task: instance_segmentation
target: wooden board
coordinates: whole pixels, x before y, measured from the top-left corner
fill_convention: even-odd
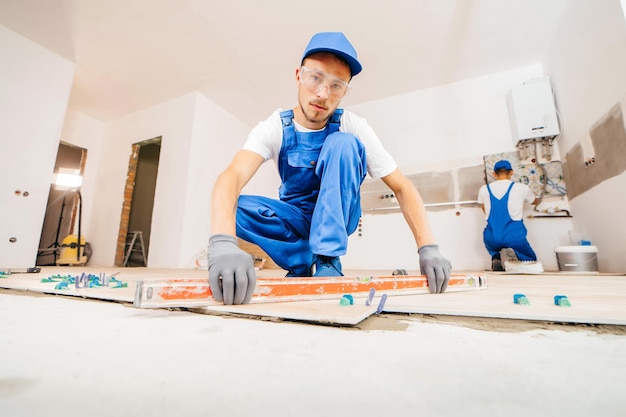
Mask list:
[[[410,296],[389,297],[385,305],[384,312],[408,313],[533,320],[570,323],[626,325],[626,277],[611,275],[562,275],[554,274],[548,275],[489,275],[489,291],[483,291],[460,293],[446,293],[428,297]],[[561,307],[554,304],[554,295],[566,295],[571,303],[572,307]],[[529,301],[530,305],[513,304],[513,294],[525,294]]]

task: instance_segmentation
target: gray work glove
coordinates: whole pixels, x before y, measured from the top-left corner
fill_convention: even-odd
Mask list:
[[[439,251],[439,246],[435,244],[423,245],[418,250],[421,275],[426,275],[428,282],[430,293],[443,293],[447,288],[452,266],[450,261],[441,255]]]
[[[237,238],[226,234],[216,234],[209,238],[208,261],[209,283],[214,298],[218,301],[223,301],[225,305],[236,304],[244,304],[249,302],[254,292],[256,284],[256,275],[252,256],[239,248]]]

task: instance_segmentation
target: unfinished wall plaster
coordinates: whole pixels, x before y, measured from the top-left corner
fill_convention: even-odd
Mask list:
[[[475,201],[480,187],[484,182],[484,173],[482,165],[468,167],[464,167],[442,172],[428,172],[406,175],[419,191],[428,211],[439,211],[453,209],[457,204],[471,205],[470,201]],[[379,213],[399,212],[399,207],[397,199],[381,179],[369,179],[364,182],[361,188],[361,204],[364,212]]]
[[[560,162],[556,161],[543,164],[520,161],[515,151],[484,156],[485,164],[459,168],[444,172],[429,172],[406,175],[419,191],[428,211],[438,211],[452,209],[459,205],[470,206],[474,205],[481,186],[494,180],[492,173],[495,162],[501,159],[509,159],[515,168],[513,180],[528,184],[536,195],[541,194],[556,196],[562,196],[566,194]],[[364,212],[379,213],[399,212],[399,208],[397,200],[389,188],[380,180],[369,179],[365,181],[361,188],[361,204]]]
[[[626,170],[626,129],[623,112],[625,99],[616,104],[588,130],[588,135],[571,149],[566,155],[564,162],[564,174],[568,182],[568,197],[572,199],[605,181],[620,174]],[[593,151],[594,163],[585,163],[588,159],[589,147],[583,140],[590,138]]]
[[[460,168],[456,171],[457,176],[458,194],[458,201],[472,201],[477,199],[478,192],[485,183],[485,176],[484,167],[480,165]]]

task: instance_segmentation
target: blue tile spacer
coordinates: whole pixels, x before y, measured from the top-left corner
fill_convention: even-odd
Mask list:
[[[375,314],[380,314],[383,310],[387,298],[387,294],[383,294],[380,300]]]
[[[571,303],[566,295],[555,295],[554,298],[554,304],[558,306],[565,307],[571,307]]]
[[[349,294],[344,294],[346,295],[343,295],[340,301],[340,305],[352,305],[354,304],[354,300],[353,296]]]
[[[84,288],[88,287],[89,281],[89,276],[83,272],[79,277],[78,275],[75,281],[75,288]]]
[[[514,304],[527,305],[529,304],[529,301],[525,294],[514,294],[513,299]]]

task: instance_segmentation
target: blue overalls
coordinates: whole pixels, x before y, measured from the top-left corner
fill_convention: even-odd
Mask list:
[[[485,246],[491,256],[498,255],[501,249],[506,248],[510,248],[514,250],[517,256],[520,261],[536,261],[537,257],[526,238],[527,234],[527,230],[522,220],[513,220],[510,216],[508,209],[509,194],[514,185],[513,181],[501,199],[497,199],[493,194],[488,184],[487,187],[490,197],[491,208],[487,221],[487,225],[483,232],[483,238]]]
[[[347,250],[348,236],[356,230],[361,213],[360,198],[360,186],[366,176],[366,156],[364,146],[355,136],[338,131],[343,109],[337,109],[324,130],[316,132],[297,132],[294,126],[292,109],[280,113],[283,129],[283,139],[279,157],[278,169],[282,182],[279,192],[280,200],[259,196],[243,195],[239,197],[236,219],[236,232],[238,237],[258,245],[268,254],[277,265],[295,275],[308,275],[315,260],[314,254],[334,257],[344,255]]]

